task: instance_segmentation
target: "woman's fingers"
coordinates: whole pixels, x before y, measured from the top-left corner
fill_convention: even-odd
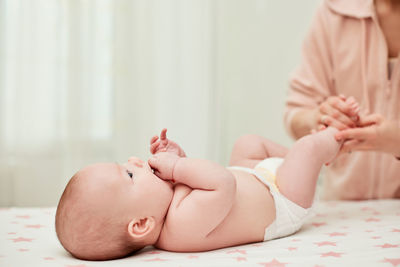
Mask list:
[[[337,141],[352,139],[358,140],[363,141],[361,140],[366,140],[371,139],[371,135],[373,134],[373,129],[370,128],[372,127],[366,127],[364,128],[357,128],[347,129],[336,133],[335,137]]]
[[[320,105],[319,110],[320,114],[322,115],[320,119],[324,121],[328,119],[330,124],[325,123],[320,121],[326,125],[343,128],[344,124],[347,127],[344,127],[344,128],[351,127],[355,127],[355,123],[354,122],[347,114],[342,111],[343,107],[340,106],[342,106],[344,102],[340,100],[339,102],[332,102],[332,100],[328,100]],[[333,103],[337,103],[334,106]],[[328,117],[323,117],[324,115]],[[334,123],[333,125],[331,124]]]
[[[320,117],[319,124],[321,124],[327,126],[331,126],[336,128],[340,130],[343,130],[348,128],[349,126],[343,123],[339,120],[333,118],[327,115],[321,115]]]
[[[374,124],[378,124],[382,122],[383,118],[380,114],[369,114],[371,115],[361,116],[359,122],[360,126],[364,127],[369,126]]]

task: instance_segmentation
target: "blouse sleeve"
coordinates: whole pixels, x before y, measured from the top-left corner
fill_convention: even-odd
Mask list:
[[[301,62],[291,75],[290,80],[290,86],[286,102],[284,117],[285,126],[290,135],[294,136],[291,129],[292,118],[300,109],[311,109],[316,107],[329,96],[333,94],[333,73],[331,43],[330,39],[329,18],[331,15],[326,3],[323,3],[318,9],[314,17],[310,28],[302,44],[301,58]]]

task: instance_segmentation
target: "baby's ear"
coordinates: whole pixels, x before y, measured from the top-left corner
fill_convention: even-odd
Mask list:
[[[131,220],[128,225],[128,232],[131,237],[135,240],[137,241],[144,240],[152,231],[155,227],[155,219],[152,217],[147,217],[143,218],[137,219],[136,218]]]

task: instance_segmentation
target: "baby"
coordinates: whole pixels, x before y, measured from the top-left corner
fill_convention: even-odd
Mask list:
[[[148,245],[153,245],[157,248],[170,251],[185,252],[205,251],[248,243],[264,241],[289,235],[299,230],[308,215],[313,202],[317,179],[322,165],[332,160],[337,154],[341,145],[333,138],[338,129],[329,127],[324,130],[304,137],[297,141],[290,150],[259,136],[249,135],[242,137],[235,143],[228,168],[207,160],[187,158],[181,147],[166,137],[166,129],[162,130],[160,137],[156,136],[151,139],[150,151],[152,155],[147,162],[134,157],[130,158],[126,164],[102,163],[91,165],[77,172],[68,183],[58,205],[56,217],[56,233],[63,247],[77,258],[89,260],[104,260],[123,257]]]

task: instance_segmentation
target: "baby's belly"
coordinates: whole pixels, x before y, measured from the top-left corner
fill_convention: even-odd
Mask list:
[[[201,237],[194,235],[189,239],[183,239],[179,236],[162,236],[162,242],[157,243],[156,247],[172,251],[189,252],[204,251],[250,243],[263,241],[265,230],[275,219],[275,211],[274,202],[267,186],[265,185],[252,175],[242,171],[235,170],[231,170],[237,181],[237,189],[235,202],[231,210],[224,220],[212,231],[205,237]],[[178,191],[185,195],[189,193],[190,189],[183,185]]]
[[[199,250],[208,250],[232,246],[250,243],[263,241],[265,230],[275,219],[275,210],[274,201],[268,187],[252,175],[242,171],[232,170],[237,180],[237,194],[235,203],[231,211],[221,224],[215,228],[202,243],[194,246]]]

